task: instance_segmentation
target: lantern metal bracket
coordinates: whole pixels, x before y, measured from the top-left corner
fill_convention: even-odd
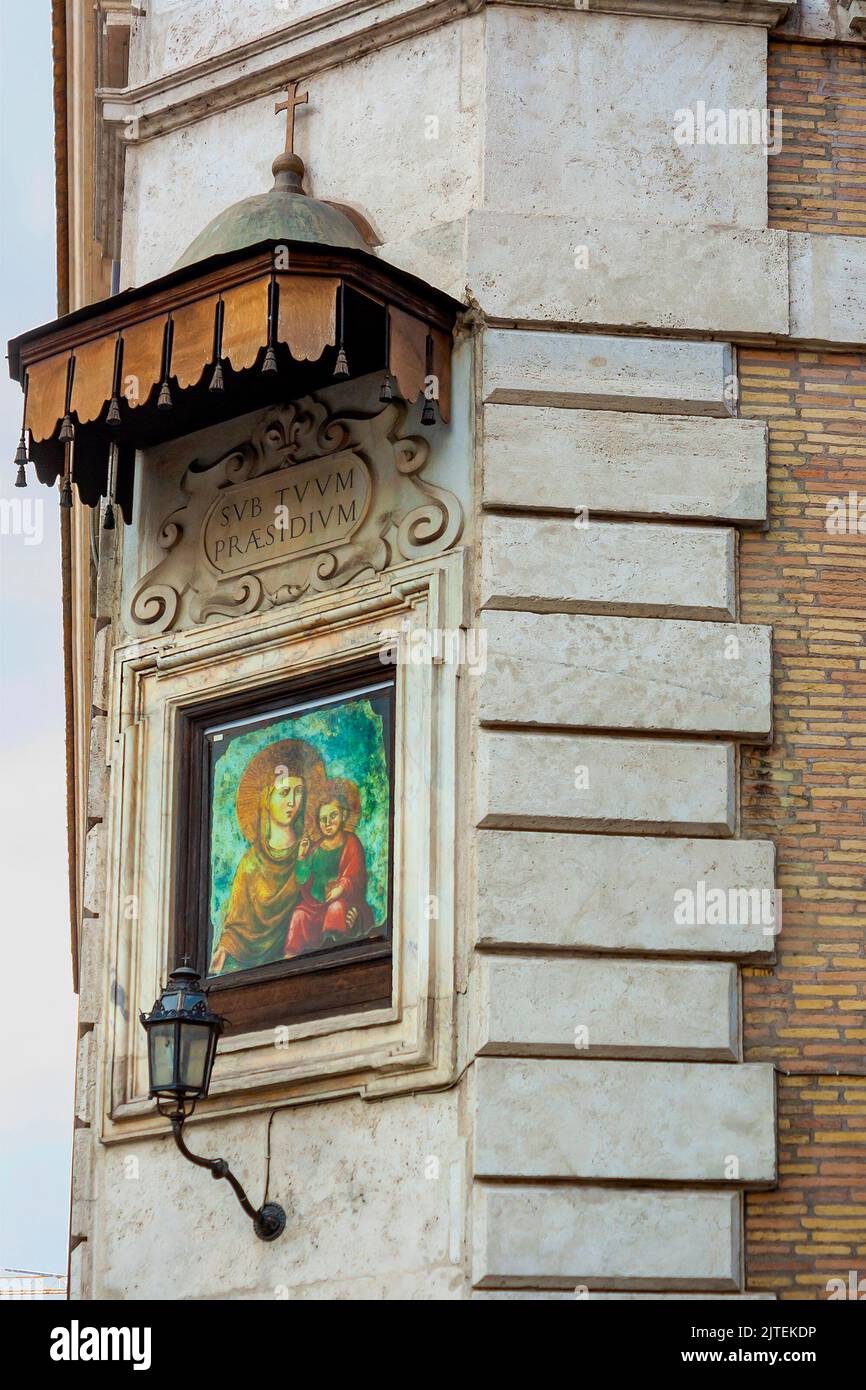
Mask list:
[[[207,989],[201,987],[198,974],[185,956],[182,964],[170,973],[169,982],[156,1001],[150,1014],[140,1014],[140,1020],[147,1034],[151,1097],[155,1098],[158,1112],[170,1121],[174,1139],[181,1154],[194,1165],[208,1169],[215,1179],[227,1179],[244,1211],[252,1221],[255,1234],[264,1241],[273,1241],[285,1230],[286,1214],[279,1204],[265,1201],[259,1209],[254,1208],[243,1187],[222,1158],[210,1159],[191,1153],[183,1138],[183,1125],[194,1111],[197,1100],[207,1096],[217,1041],[226,1020],[208,1009]],[[162,1044],[158,1065],[154,1065],[154,1049]],[[189,1036],[182,1042],[181,1029]],[[268,1173],[271,1152],[268,1146]]]
[[[282,1233],[286,1224],[286,1215],[282,1206],[273,1202],[266,1202],[257,1210],[250,1202],[242,1185],[232,1172],[226,1160],[222,1158],[208,1159],[190,1152],[183,1137],[183,1125],[187,1115],[182,1109],[169,1114],[173,1135],[178,1149],[186,1159],[197,1166],[209,1169],[214,1179],[226,1178],[244,1211],[252,1221],[255,1233],[262,1241],[272,1241]]]

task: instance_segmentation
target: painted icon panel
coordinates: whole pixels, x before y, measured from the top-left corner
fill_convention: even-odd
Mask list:
[[[390,939],[391,905],[393,769],[392,762],[393,684],[385,681],[304,699],[260,715],[213,724],[204,732],[209,754],[208,924],[208,973],[213,980],[285,962],[319,961],[330,952],[349,958],[354,949]]]

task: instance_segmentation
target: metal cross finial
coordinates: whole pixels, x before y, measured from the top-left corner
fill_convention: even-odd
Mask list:
[[[288,84],[286,100],[275,104],[275,113],[278,114],[285,110],[287,114],[285,152],[293,153],[295,110],[297,106],[308,103],[308,93],[297,96],[298,82]]]

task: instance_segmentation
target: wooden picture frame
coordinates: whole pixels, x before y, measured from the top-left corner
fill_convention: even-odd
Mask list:
[[[394,668],[370,658],[345,665],[188,706],[178,712],[177,745],[179,754],[175,809],[175,911],[171,953],[176,961],[188,956],[210,988],[211,1008],[227,1017],[226,1034],[240,1034],[348,1013],[389,1007],[392,1000],[392,975],[396,686]],[[215,934],[222,929],[215,919],[214,818],[225,819],[226,795],[216,811],[216,778],[221,759],[234,747],[238,759],[245,757],[244,741],[264,743],[261,752],[295,742],[291,729],[303,734],[312,720],[324,724],[340,710],[352,713],[365,701],[381,720],[381,757],[387,770],[388,806],[376,811],[379,909],[361,923],[363,934],[339,945],[339,933],[322,934],[322,942],[290,957],[254,964],[233,962],[224,972],[213,971]],[[359,836],[343,835],[363,843],[365,806],[371,799],[361,787],[347,825],[357,816]],[[320,756],[328,779],[325,736],[303,739]],[[339,774],[327,780],[328,789],[357,785]],[[381,862],[385,836],[387,840],[384,910]],[[305,801],[301,819],[309,827],[316,812]],[[219,786],[234,787],[226,773]],[[295,924],[298,920],[291,910],[284,920]],[[277,730],[282,741],[266,742]],[[345,773],[345,765],[337,762],[337,774]]]

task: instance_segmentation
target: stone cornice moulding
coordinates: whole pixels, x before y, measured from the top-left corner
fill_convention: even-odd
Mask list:
[[[316,73],[478,13],[493,3],[622,15],[773,28],[796,8],[797,0],[432,0],[353,0],[317,14],[134,88],[98,90],[97,98],[104,121],[122,126],[126,141],[133,143],[155,138],[277,91],[288,80],[314,77]]]
[[[657,18],[685,19],[695,21],[753,25],[772,29],[796,10],[799,0],[575,0],[575,8],[591,13],[606,13]],[[518,3],[518,0],[494,0],[498,3]]]
[[[387,0],[353,0],[316,14],[147,83],[122,90],[103,89],[96,94],[104,121],[122,124],[129,144],[155,138],[277,91],[288,81],[310,78],[327,69],[465,17],[484,7],[485,0]]]

